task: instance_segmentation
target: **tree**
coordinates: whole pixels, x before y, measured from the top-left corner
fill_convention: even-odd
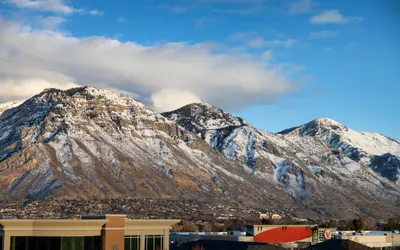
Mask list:
[[[182,225],[181,232],[194,232],[198,231],[198,229],[196,225],[192,223],[185,223]]]
[[[212,232],[213,230],[213,225],[210,223],[204,223],[203,226],[203,231],[206,232]]]
[[[180,232],[182,227],[183,226],[177,225],[179,224],[176,224],[172,225],[172,227],[170,231],[173,232]]]
[[[354,220],[349,221],[347,225],[347,230],[353,230],[360,231],[364,229],[365,228],[365,224],[363,220],[361,219],[352,219]]]
[[[354,219],[350,221],[348,221],[346,229],[349,230],[353,230],[360,231],[364,229],[365,228],[365,224],[363,220],[361,219]]]
[[[371,217],[367,217],[364,221],[365,225],[365,228],[363,229],[370,230],[376,230],[376,221]]]
[[[399,220],[398,222],[397,220],[393,218],[389,218],[386,225],[385,230],[391,231],[396,230],[400,230]]]
[[[346,228],[346,230],[355,230],[355,228],[353,222],[354,221],[348,221]]]
[[[195,225],[197,226],[199,232],[204,232],[204,224],[199,223]]]
[[[364,229],[365,225],[364,221],[361,219],[354,219],[353,222],[355,229],[355,230],[360,231]]]
[[[328,223],[327,226],[329,228],[335,228],[337,226],[336,221],[331,219]]]

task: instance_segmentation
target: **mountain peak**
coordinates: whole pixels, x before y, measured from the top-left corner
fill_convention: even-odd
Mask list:
[[[332,119],[328,118],[317,118],[319,119],[315,119],[314,121],[320,124],[329,125],[343,125],[338,122]]]
[[[140,102],[125,94],[118,93],[105,89],[98,88],[90,86],[82,86],[84,87],[79,87],[62,90],[53,88],[49,88],[45,89],[39,94],[32,98],[38,98],[41,100],[47,101],[55,98],[56,100],[65,98],[69,97],[70,98],[83,98],[89,100],[89,99],[98,98],[109,102],[117,105],[126,106],[124,105],[140,107],[144,108],[146,106]]]
[[[182,126],[187,127],[190,122],[192,130],[191,131],[196,133],[200,130],[211,130],[220,129],[228,127],[238,127],[248,125],[244,119],[237,117],[235,117],[228,113],[226,113],[222,110],[210,104],[202,102],[204,103],[194,103],[186,105],[179,109],[172,111],[163,113],[163,115],[170,118],[178,123]]]
[[[329,118],[319,118],[311,121],[305,124],[295,127],[294,127],[278,132],[278,134],[294,134],[311,135],[315,135],[319,131],[323,130],[324,131],[334,129],[332,130],[345,129],[347,127],[334,120]]]

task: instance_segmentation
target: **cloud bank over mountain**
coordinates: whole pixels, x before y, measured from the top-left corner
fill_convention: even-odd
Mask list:
[[[105,37],[88,37],[80,38],[50,29],[37,29],[15,22],[0,20],[0,101],[5,101],[24,98],[39,92],[45,88],[52,87],[64,89],[76,86],[89,85],[116,90],[127,93],[160,111],[176,108],[193,101],[206,101],[223,108],[241,108],[249,105],[270,103],[290,92],[294,91],[296,87],[280,65],[274,65],[253,55],[245,54],[230,54],[203,43],[191,44],[186,42],[143,45],[133,42],[123,42]]]

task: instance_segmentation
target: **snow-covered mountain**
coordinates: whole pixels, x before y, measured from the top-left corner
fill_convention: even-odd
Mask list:
[[[226,197],[235,192],[235,197],[241,200],[257,200],[261,202],[263,198],[262,193],[258,192],[248,195],[256,183],[245,180],[252,177],[245,175],[243,170],[195,135],[186,131],[174,122],[155,112],[144,105],[126,96],[95,88],[85,87],[63,91],[54,89],[49,89],[29,99],[19,106],[5,111],[0,117],[0,187],[3,192],[15,197],[27,197],[31,199],[38,199],[50,195],[61,197],[98,197],[121,196],[182,197]]]
[[[293,209],[299,216],[316,215],[342,218],[368,214],[375,216],[393,215],[398,212],[400,187],[397,179],[390,176],[398,170],[398,159],[396,141],[372,134],[358,134],[334,140],[333,132],[328,132],[342,125],[329,121],[330,127],[305,125],[275,134],[256,129],[248,123],[208,104],[192,104],[161,115],[130,97],[91,87],[84,87],[63,91],[50,88],[17,106],[7,110],[0,116],[0,188],[2,195],[39,199],[49,196],[62,198],[69,197],[99,197],[122,196],[212,199],[249,203],[260,207]],[[352,138],[357,135],[367,139],[373,137],[391,150],[383,150],[384,154],[373,154],[365,148],[379,147],[360,140],[355,145]]]
[[[338,150],[355,162],[368,166],[376,172],[389,180],[398,184],[400,183],[400,142],[396,140],[377,133],[363,132],[358,132],[326,117],[321,119],[317,119],[301,126],[285,130],[279,133],[285,135],[285,137],[294,142],[299,142],[297,138],[301,137],[311,137],[326,144],[329,148]],[[318,148],[314,146],[314,141],[307,147],[312,147],[314,152],[319,152]],[[304,145],[306,143],[300,142]]]
[[[324,195],[328,193],[334,206],[335,201],[334,194],[350,197],[357,199],[361,196],[367,199],[373,197],[383,198],[398,204],[400,187],[397,176],[399,172],[398,159],[394,154],[400,149],[399,142],[383,136],[372,133],[358,133],[330,119],[319,119],[302,126],[284,131],[277,134],[270,133],[256,129],[241,118],[234,117],[208,104],[198,103],[187,105],[175,111],[163,113],[187,129],[199,135],[213,147],[223,153],[230,159],[240,162],[244,169],[261,179],[270,182],[274,182],[298,202],[306,202],[310,199],[317,203],[327,202]],[[385,152],[385,155],[363,153],[375,149],[380,153]],[[344,132],[335,136],[333,132],[339,130]],[[367,209],[363,205],[361,209]],[[359,138],[356,142],[355,138]]]

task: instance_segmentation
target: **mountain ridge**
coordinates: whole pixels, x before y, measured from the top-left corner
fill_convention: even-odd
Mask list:
[[[342,212],[334,206],[345,208],[353,214],[365,214],[378,215],[384,206],[387,214],[393,213],[399,200],[397,157],[382,155],[361,159],[371,161],[371,166],[353,160],[343,151],[338,151],[319,137],[276,134],[258,130],[243,119],[234,116],[208,104],[191,104],[174,111],[159,114],[130,97],[91,87],[82,87],[64,91],[52,89],[43,92],[29,99],[19,106],[5,111],[0,117],[0,187],[3,194],[14,197],[24,197],[34,200],[51,196],[63,198],[72,197],[137,197],[152,196],[156,197],[209,198],[228,200],[278,208],[291,207],[304,214],[312,214],[320,216],[338,216]],[[378,175],[389,169],[385,176]],[[329,200],[324,196],[330,194]]]
[[[397,157],[393,158],[394,163],[389,167],[373,166],[378,162],[382,162],[392,154],[384,156],[367,154],[363,155],[362,151],[350,144],[346,140],[342,141],[341,137],[332,132],[336,129],[343,130],[349,130],[349,128],[331,119],[320,118],[303,125],[274,134],[257,129],[250,125],[221,129],[214,129],[209,127],[201,131],[194,131],[198,134],[205,134],[204,138],[209,144],[223,153],[229,158],[241,161],[244,167],[267,175],[273,175],[278,182],[282,182],[287,192],[296,197],[296,192],[300,192],[300,199],[311,193],[318,193],[318,188],[311,189],[310,183],[319,180],[328,183],[333,183],[332,187],[337,187],[336,181],[343,186],[343,181],[347,182],[350,189],[354,184],[356,180],[363,190],[369,190],[372,195],[377,192],[391,200],[398,200],[398,189],[399,169],[397,165]],[[174,120],[183,127],[195,123],[199,120],[196,112],[182,112],[178,110],[163,114]],[[185,108],[192,106],[192,110],[196,110],[198,104],[192,104]],[[304,178],[298,178],[299,175],[311,179],[307,182]],[[369,178],[359,178],[365,175]],[[292,173],[286,172],[292,169]],[[286,178],[281,180],[282,175]],[[227,116],[221,114],[218,116]]]

